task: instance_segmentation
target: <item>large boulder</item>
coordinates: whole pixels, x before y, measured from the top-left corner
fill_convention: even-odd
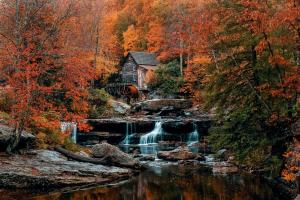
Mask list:
[[[168,109],[173,111],[178,110],[176,111],[181,110],[188,109],[192,107],[192,101],[184,99],[152,99],[154,100],[149,100],[138,103],[134,105],[132,110],[133,112],[146,111],[154,113],[158,113],[159,112],[168,110]]]
[[[198,156],[198,155],[192,152],[187,148],[189,147],[178,147],[177,149],[170,151],[161,151],[157,153],[158,158],[165,160],[171,161],[188,160],[196,159]]]
[[[116,112],[120,114],[126,114],[131,107],[127,104],[122,102],[111,100],[109,101],[111,102],[109,102],[112,107],[114,110]]]
[[[0,151],[1,151],[5,150],[10,140],[14,136],[14,132],[13,128],[10,127],[2,124],[0,126]],[[21,135],[20,142],[18,148],[26,148],[32,146],[36,138],[35,137],[35,136],[30,133],[23,131]]]
[[[113,164],[118,164],[121,166],[127,166],[131,168],[138,168],[140,167],[140,163],[134,159],[131,155],[127,154],[122,151],[117,147],[104,142],[103,143],[93,146],[92,151],[92,156],[96,158],[103,158],[105,157],[111,160],[112,160]]]

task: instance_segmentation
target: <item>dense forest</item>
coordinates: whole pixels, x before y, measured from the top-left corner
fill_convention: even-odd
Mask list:
[[[91,127],[84,123],[84,119],[112,114],[107,102],[111,97],[103,88],[117,79],[121,61],[131,51],[139,51],[155,53],[161,64],[158,70],[146,76],[150,88],[162,97],[179,96],[192,99],[193,104],[214,115],[213,125],[207,137],[215,150],[227,148],[238,164],[251,171],[269,171],[276,176],[281,175],[289,181],[295,179],[300,167],[294,163],[284,164],[285,157],[293,156],[299,158],[298,153],[288,149],[289,145],[300,146],[294,139],[293,129],[300,116],[300,2],[296,0],[272,0],[268,1],[244,0],[77,0],[0,0],[0,49],[1,93],[0,103],[1,119],[15,129],[15,136],[6,149],[10,153],[14,152],[19,142],[22,130],[32,131],[37,137],[39,149],[58,144],[74,149],[66,134],[60,134],[60,121],[70,121],[78,123],[80,129],[88,131]]]

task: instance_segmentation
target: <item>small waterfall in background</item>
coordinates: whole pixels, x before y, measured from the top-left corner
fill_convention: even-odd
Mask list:
[[[194,128],[194,131],[192,132],[188,135],[188,139],[187,143],[189,146],[195,143],[199,142],[199,133],[197,129],[197,125],[195,124],[193,124]]]
[[[70,132],[71,134],[71,139],[76,145],[77,141],[77,123],[73,122],[61,122],[61,132],[66,133],[66,132]]]
[[[136,129],[135,126],[136,125],[130,122],[127,122],[126,125],[126,135],[125,139],[121,142],[121,144],[126,145],[130,145],[130,138],[135,134],[132,132],[137,131],[133,129]]]
[[[138,145],[143,145],[156,144],[158,142],[158,137],[160,137],[159,139],[162,139],[163,131],[162,126],[162,122],[156,122],[154,130],[150,132],[145,135],[143,135],[140,139],[140,144]]]

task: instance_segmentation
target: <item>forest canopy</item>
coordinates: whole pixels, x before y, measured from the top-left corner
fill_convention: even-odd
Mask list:
[[[97,80],[105,85],[112,75],[120,70],[119,61],[131,51],[142,51],[155,53],[162,64],[151,78],[153,89],[159,90],[163,93],[184,94],[209,111],[213,111],[216,117],[214,126],[211,130],[210,138],[216,149],[226,148],[230,150],[240,163],[246,163],[252,168],[260,168],[270,163],[274,166],[281,166],[278,162],[290,141],[293,124],[299,119],[300,67],[300,2],[290,0],[252,1],[246,0],[115,0],[0,0],[0,62],[1,80],[4,84],[1,91],[1,111],[9,116],[8,121],[16,130],[17,136],[24,129],[59,127],[59,121],[74,121],[81,124],[80,128],[89,129],[82,121],[89,116],[92,98],[89,93]],[[104,98],[97,96],[105,102],[107,97],[104,91],[98,91],[95,95],[103,94]],[[14,149],[17,142],[13,142],[9,148]]]

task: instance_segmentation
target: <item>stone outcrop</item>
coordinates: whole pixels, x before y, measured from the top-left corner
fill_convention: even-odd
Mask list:
[[[188,109],[192,107],[192,103],[190,100],[182,99],[152,99],[154,100],[149,100],[138,103],[134,105],[133,104],[132,110],[133,112],[137,112],[144,111],[152,113],[158,113],[165,110],[166,111],[171,110],[176,111],[181,110]]]
[[[109,167],[101,165],[71,161],[68,161],[66,157],[62,156],[59,152],[44,150],[37,151],[33,151],[29,154],[24,156],[18,155],[11,156],[9,157],[5,155],[0,155],[0,188],[11,188],[34,189],[38,188],[44,190],[76,186],[80,186],[94,184],[102,184],[125,179],[132,176],[132,171],[128,169],[124,169],[116,167]]]
[[[197,158],[199,156],[196,154],[191,152],[188,148],[189,147],[178,147],[177,149],[170,151],[161,151],[157,153],[158,158],[169,161],[189,160],[192,160]]]
[[[103,158],[105,157],[110,158],[111,161],[121,166],[132,168],[140,168],[140,166],[139,162],[134,159],[131,155],[127,154],[122,151],[117,147],[109,144],[107,143],[102,143],[94,146],[93,145],[92,152],[92,156],[96,158]]]
[[[119,144],[124,138],[124,134],[122,133],[118,133],[100,132],[90,132],[88,133],[78,133],[77,140],[81,145],[93,145],[98,144],[103,141],[106,141],[111,144]]]
[[[14,135],[13,128],[9,127],[5,125],[1,124],[0,127],[0,151],[4,151],[6,148],[8,144],[8,143],[13,136]],[[32,147],[34,143],[35,139],[35,136],[30,133],[23,131],[20,139],[20,143],[18,147],[19,149],[22,148]]]
[[[165,132],[170,133],[181,134],[185,133],[189,133],[193,131],[194,131],[195,127],[195,123],[194,125],[193,121],[185,120],[169,120],[171,121],[167,121],[162,124],[162,128],[163,128]]]
[[[111,100],[109,102],[111,106],[114,110],[116,112],[120,114],[125,114],[129,112],[127,111],[129,111],[131,107],[127,104],[122,102]]]

